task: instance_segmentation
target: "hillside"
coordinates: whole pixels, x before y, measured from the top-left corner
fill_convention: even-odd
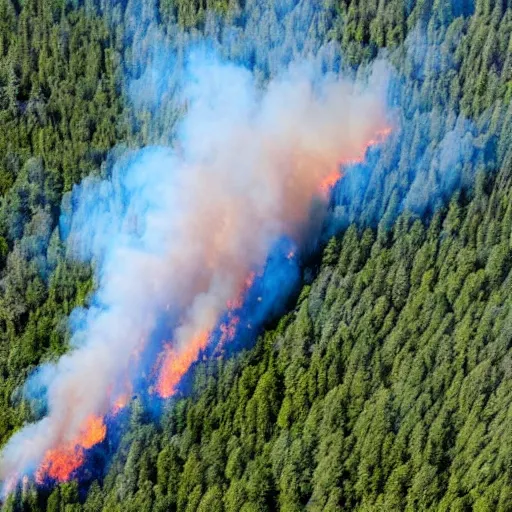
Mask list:
[[[127,100],[126,76],[144,77],[145,59],[158,60],[152,46],[156,38],[179,49],[178,29],[193,38],[234,26],[238,39],[224,52],[235,60],[246,58],[236,41],[250,45],[251,62],[264,83],[278,68],[282,53],[261,50],[269,46],[285,54],[304,48],[335,44],[349,69],[384,55],[397,70],[389,100],[400,126],[383,146],[370,150],[366,162],[351,167],[333,192],[327,243],[302,263],[303,287],[284,316],[268,324],[253,347],[194,364],[191,384],[157,410],[142,396],[135,396],[124,412],[115,435],[95,449],[81,477],[52,487],[29,482],[6,499],[3,510],[96,511],[410,510],[512,510],[511,366],[512,172],[512,6],[509,1],[326,2],[319,16],[310,13],[306,4],[243,1],[61,2],[0,0],[0,262],[2,274],[0,297],[0,442],[5,443],[20,426],[45,414],[42,397],[23,398],[19,388],[36,366],[68,351],[70,335],[65,320],[76,305],[84,305],[95,286],[92,267],[68,259],[59,228],[62,196],[89,174],[108,174],[110,150],[119,144],[133,148],[171,141],[179,112],[167,97],[157,108]],[[295,40],[292,20],[309,20]]]

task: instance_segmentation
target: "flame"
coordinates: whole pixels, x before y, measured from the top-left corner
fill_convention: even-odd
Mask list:
[[[242,308],[245,293],[253,286],[254,280],[256,276],[255,272],[251,271],[246,278],[242,286],[242,290],[235,299],[227,301],[227,306],[229,312],[233,310]]]
[[[392,127],[388,126],[378,131],[377,130],[375,138],[368,141],[364,150],[366,153],[366,150],[370,148],[370,147],[381,143],[390,135],[392,131]]]
[[[84,463],[87,450],[104,440],[106,433],[106,427],[103,417],[94,415],[89,417],[85,423],[79,436],[73,442],[63,442],[61,445],[47,451],[43,461],[35,475],[36,482],[42,484],[47,478],[58,481],[67,481],[80,466]],[[156,386],[157,394],[163,398],[167,398],[175,394],[180,381],[208,344],[211,334],[210,327],[202,330],[186,344],[178,346],[167,344],[157,363],[159,374]],[[235,338],[240,319],[235,312],[243,306],[245,294],[252,285],[255,278],[255,273],[251,271],[242,285],[240,293],[233,299],[227,302],[227,321],[220,325],[221,336],[219,343],[219,347]],[[321,180],[318,186],[320,194],[327,198],[332,188],[342,176],[341,168],[347,165],[363,161],[368,148],[383,141],[392,131],[391,127],[387,127],[377,133],[374,139],[370,139],[362,149],[360,156],[354,159],[341,159],[335,169]],[[127,405],[131,391],[130,386],[127,391],[116,397],[112,404],[110,414],[115,415]],[[139,359],[145,340],[141,340],[140,348],[135,351],[132,357],[135,362]],[[8,480],[6,488],[14,488],[18,478],[13,476],[11,485]],[[290,260],[296,255],[292,250],[287,256]],[[215,265],[215,260],[209,260],[204,264]],[[312,164],[304,161],[304,165]],[[168,303],[166,310],[170,307]]]
[[[159,396],[163,398],[167,398],[175,394],[177,386],[182,378],[191,366],[197,359],[201,351],[207,347],[211,332],[208,330],[204,330],[183,348],[179,349],[168,344],[165,348],[156,390]],[[254,282],[256,276],[255,272],[251,271],[244,280],[241,291],[236,298],[227,301],[226,305],[228,310],[227,316],[228,321],[220,325],[219,329],[221,333],[220,339],[217,348],[218,352],[227,341],[232,341],[236,335],[236,329],[240,321],[239,317],[234,313],[244,305],[243,304],[245,293],[250,289]]]
[[[236,328],[239,324],[240,320],[239,316],[232,314],[234,315],[229,315],[229,322],[221,324],[220,329],[222,335],[219,343],[222,345],[225,341],[229,341],[233,340],[236,334]]]
[[[220,353],[225,343],[233,340],[236,335],[238,325],[240,322],[240,317],[234,312],[240,309],[243,305],[245,293],[252,287],[256,275],[255,272],[250,272],[245,280],[242,291],[235,300],[228,302],[227,322],[222,323],[219,327],[221,334],[218,344],[215,351],[216,353]]]
[[[166,345],[162,356],[163,362],[160,367],[160,373],[156,388],[158,394],[163,398],[168,398],[174,394],[181,379],[199,356],[200,352],[206,348],[211,334],[210,330],[204,330],[184,347],[176,348],[170,344]],[[255,272],[250,272],[244,283],[240,292],[235,298],[227,301],[227,321],[218,326],[221,334],[216,352],[220,351],[225,343],[235,338],[237,328],[240,322],[240,317],[234,312],[243,306],[244,296],[255,280]],[[376,133],[375,138],[368,141],[362,149],[359,156],[350,160],[346,159],[339,162],[334,171],[325,176],[319,185],[319,190],[326,199],[332,188],[342,176],[341,169],[344,165],[360,162],[364,160],[368,148],[383,141],[391,132],[391,127],[387,127]],[[295,254],[293,250],[287,254],[288,259],[294,258]],[[207,264],[215,264],[209,258]],[[261,297],[257,297],[260,302]]]
[[[182,378],[191,366],[197,359],[201,351],[206,348],[210,335],[209,331],[204,331],[199,334],[184,347],[178,348],[167,345],[165,349],[163,362],[157,386],[157,392],[163,398],[167,398],[175,394],[177,386]]]
[[[363,162],[368,149],[373,146],[381,143],[389,136],[392,131],[392,127],[387,127],[376,132],[375,138],[371,139],[365,144],[358,157],[351,159],[346,159],[339,161],[335,169],[322,180],[319,186],[319,190],[322,196],[326,198],[336,183],[342,178],[343,174],[340,169],[345,166]]]
[[[336,170],[323,179],[319,187],[321,193],[325,198],[329,193],[332,188],[338,181],[341,178],[342,174],[340,171]]]
[[[130,395],[129,393],[124,393],[117,397],[112,406],[111,410],[111,414],[114,416],[118,414],[121,410],[125,408],[128,403]]]
[[[35,478],[37,483],[42,484],[47,478],[62,482],[69,480],[72,475],[85,461],[86,451],[104,440],[106,435],[107,429],[102,416],[90,416],[86,421],[79,437],[72,442],[65,443],[54,449],[48,450],[42,463],[36,473]],[[119,412],[127,405],[130,395],[129,391],[119,395],[112,405],[111,414],[115,415]]]
[[[48,450],[42,463],[36,473],[36,482],[41,484],[48,478],[62,482],[69,480],[74,471],[82,465],[85,459],[85,451],[91,448],[105,439],[106,431],[106,426],[101,416],[90,416],[86,421],[79,437],[73,442],[65,443],[54,449]]]

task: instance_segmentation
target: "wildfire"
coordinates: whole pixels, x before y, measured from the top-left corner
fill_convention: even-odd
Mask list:
[[[177,386],[182,378],[191,366],[197,359],[201,351],[207,347],[210,334],[208,331],[204,331],[192,340],[184,347],[178,349],[169,345],[166,348],[159,379],[157,385],[157,392],[163,398],[167,398],[173,395],[176,391]]]
[[[250,272],[244,283],[244,286],[242,291],[234,301],[228,301],[228,314],[227,312],[228,321],[220,325],[221,336],[217,348],[217,352],[221,351],[223,346],[226,342],[231,341],[235,338],[237,326],[240,322],[240,317],[234,312],[243,306],[244,296],[248,290],[252,287],[255,277],[255,272]]]
[[[319,188],[322,194],[322,195],[327,196],[332,188],[337,182],[341,177],[343,175],[337,170],[335,170],[325,178],[322,181]]]
[[[200,352],[206,348],[211,334],[210,331],[205,331],[181,348],[176,348],[169,344],[165,349],[163,357],[163,362],[160,367],[160,374],[156,388],[159,395],[163,398],[168,398],[174,394],[181,379],[199,356]],[[254,282],[255,273],[251,272],[246,279],[241,291],[235,298],[227,302],[227,321],[221,324],[219,328],[221,334],[217,350],[218,352],[225,343],[234,339],[240,319],[236,313],[243,305],[245,294]],[[376,133],[375,138],[368,141],[362,149],[360,154],[356,159],[339,162],[334,171],[326,176],[319,185],[319,189],[322,195],[327,197],[333,187],[342,175],[341,170],[342,166],[363,161],[368,148],[384,140],[392,130],[388,127]],[[296,253],[292,251],[287,255],[289,259],[294,257]]]
[[[228,322],[221,324],[219,328],[221,333],[221,336],[217,347],[215,352],[220,352],[223,346],[226,342],[231,341],[235,338],[236,334],[237,327],[240,322],[240,317],[229,311],[228,316]]]
[[[254,280],[256,276],[255,272],[251,271],[246,278],[241,291],[236,298],[227,302],[227,307],[230,312],[234,310],[242,307],[245,293],[253,286]]]
[[[43,461],[35,475],[37,483],[42,483],[46,480],[67,481],[79,467],[84,463],[87,450],[104,440],[106,433],[106,427],[103,417],[93,415],[87,419],[79,436],[72,442],[68,442],[47,451]],[[176,393],[177,387],[183,377],[202,352],[208,345],[211,335],[209,328],[205,328],[186,344],[178,345],[166,345],[157,365],[157,370],[159,374],[155,388],[160,397],[167,398]],[[240,293],[226,304],[227,308],[226,321],[219,326],[220,336],[218,348],[228,341],[232,341],[235,337],[240,321],[237,311],[243,306],[246,293],[252,286],[255,278],[255,273],[251,271],[240,287]],[[342,176],[341,169],[345,165],[362,161],[368,148],[384,140],[391,132],[391,128],[387,127],[376,134],[375,138],[368,141],[357,158],[340,162],[332,172],[323,178],[319,184],[319,192],[326,197],[332,188]],[[127,405],[131,392],[132,387],[128,386],[129,391],[119,395],[112,404],[110,414],[115,415]],[[292,249],[287,255],[288,260],[295,257],[295,253]],[[133,357],[136,361],[140,356],[140,352],[134,352]],[[141,348],[144,344],[141,339]]]
[[[89,449],[104,440],[106,433],[106,427],[102,417],[96,416],[91,416],[87,420],[79,437],[73,442],[64,444],[54,449],[48,450],[43,461],[36,474],[36,481],[41,484],[48,478],[59,481],[67,481],[75,470],[79,468],[83,463],[85,459],[85,450]]]
[[[129,399],[129,393],[125,393],[116,398],[112,406],[111,413],[114,416],[118,414],[121,410],[125,408],[128,403]]]
[[[364,150],[366,153],[366,150],[375,145],[381,143],[390,135],[392,131],[392,127],[389,126],[385,128],[376,132],[376,134],[375,138],[368,141]]]
[[[359,163],[364,160],[367,150],[371,147],[384,141],[388,137],[392,130],[392,127],[387,127],[377,132],[375,138],[371,139],[366,143],[358,157],[348,160],[340,161],[334,170],[322,180],[319,186],[320,193],[325,197],[327,197],[331,190],[343,175],[340,169],[344,166]]]
[[[201,351],[207,347],[211,332],[207,331],[203,331],[200,335],[187,344],[185,348],[180,350],[170,345],[167,345],[164,352],[163,361],[160,368],[160,374],[156,388],[158,395],[163,398],[167,398],[171,396],[176,392],[176,388],[182,378],[191,366],[197,359]],[[243,283],[241,292],[234,299],[227,301],[227,322],[222,323],[219,328],[221,334],[217,348],[218,352],[226,341],[232,341],[236,334],[236,330],[240,320],[239,316],[234,312],[243,306],[244,296],[253,284],[256,276],[255,272],[250,271]]]

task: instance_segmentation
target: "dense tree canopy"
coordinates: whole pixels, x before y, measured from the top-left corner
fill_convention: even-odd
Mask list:
[[[383,47],[403,78],[390,101],[401,106],[401,131],[393,134],[387,148],[370,156],[371,176],[357,183],[357,200],[342,183],[334,196],[333,215],[341,227],[305,274],[316,276],[307,280],[293,310],[261,335],[254,347],[229,358],[196,364],[192,393],[171,401],[157,420],[140,398],[130,404],[123,437],[101,450],[116,452],[102,474],[89,474],[82,486],[73,481],[48,489],[29,485],[5,501],[4,510],[40,511],[133,511],[380,510],[512,510],[512,272],[512,6],[510,1],[468,0],[326,0],[322,22],[303,29],[340,45],[348,67],[376,58]],[[68,336],[65,320],[75,305],[84,304],[94,284],[90,267],[66,260],[58,226],[62,195],[88,174],[107,172],[105,162],[111,148],[120,143],[135,147],[164,139],[180,113],[164,107],[158,112],[126,101],[126,71],[137,75],[155,27],[172,37],[176,24],[188,31],[206,30],[212,10],[227,24],[243,28],[255,2],[236,0],[150,0],[121,2],[97,0],[0,0],[0,442],[36,414],[20,396],[19,387],[37,364],[66,352]],[[472,147],[453,166],[440,163],[456,126]],[[272,17],[259,22],[261,44],[274,39]],[[414,191],[412,169],[422,167],[427,154],[426,179]],[[419,193],[428,182],[432,187],[426,200]],[[264,12],[280,12],[267,0]]]

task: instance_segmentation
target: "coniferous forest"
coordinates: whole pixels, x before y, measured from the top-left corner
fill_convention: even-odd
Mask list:
[[[207,35],[228,58],[249,63],[263,84],[286,59],[325,47],[324,60],[353,74],[372,61],[384,59],[396,70],[388,97],[399,126],[382,146],[370,149],[365,163],[356,164],[334,188],[330,208],[331,228],[303,263],[301,286],[281,316],[272,319],[252,344],[219,358],[204,358],[193,366],[185,388],[156,411],[135,393],[121,417],[122,428],[95,450],[79,477],[53,486],[27,481],[2,501],[4,511],[98,512],[163,511],[253,512],[266,510],[453,511],[512,511],[512,3],[508,0],[327,0],[320,2],[263,0],[0,0],[0,443],[5,444],[15,430],[45,413],[36,396],[29,401],[22,392],[24,382],[37,366],[60,356],[69,349],[68,316],[76,306],[86,305],[95,284],[93,267],[67,258],[59,220],[67,192],[88,175],[108,175],[113,151],[173,142],[173,127],[181,115],[167,96],[154,108],[150,101],[129,101],[133,93],[126,80],[144,87],[145,65],[162,57],[154,48],[166,47],[179,54],[185,44]]]

